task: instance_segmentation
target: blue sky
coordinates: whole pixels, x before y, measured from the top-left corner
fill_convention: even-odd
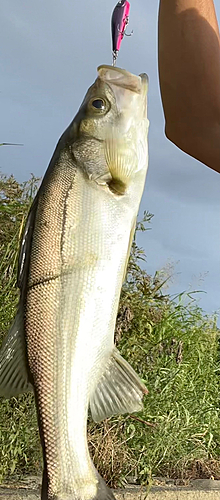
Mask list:
[[[43,176],[59,137],[72,119],[81,103],[87,89],[96,78],[96,67],[101,64],[111,64],[110,16],[117,1],[97,0],[90,1],[58,0],[31,0],[25,1],[9,0],[1,5],[0,34],[1,51],[0,64],[1,77],[0,90],[1,115],[0,132],[0,142],[21,142],[25,146],[14,148],[0,148],[0,170],[4,173],[13,173],[19,181],[27,180],[32,172],[37,176]],[[205,294],[199,295],[199,305],[210,313],[220,308],[220,175],[180,151],[164,137],[164,122],[159,91],[157,67],[157,26],[158,0],[130,0],[131,5],[129,29],[134,29],[134,35],[123,40],[117,65],[137,74],[145,71],[149,76],[149,117],[150,121],[149,148],[150,153],[149,168],[140,214],[145,209],[153,213],[152,229],[141,235],[139,241],[146,251],[147,259],[147,271],[151,274],[167,265],[174,265],[174,276],[169,292],[174,294],[186,290],[205,290]],[[220,0],[215,1],[218,18],[220,21]]]

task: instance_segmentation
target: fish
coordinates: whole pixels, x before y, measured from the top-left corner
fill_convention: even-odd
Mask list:
[[[98,473],[90,457],[87,440],[87,420],[89,410],[94,421],[99,422],[111,416],[141,410],[143,395],[148,393],[145,385],[130,365],[120,354],[114,344],[114,333],[121,289],[124,281],[140,203],[144,187],[148,164],[148,134],[147,101],[148,79],[146,74],[134,75],[123,69],[101,64],[95,82],[89,89],[74,119],[60,138],[27,218],[20,249],[18,272],[18,285],[20,289],[20,301],[14,322],[2,345],[0,353],[0,395],[8,398],[29,391],[34,390],[43,455],[44,465],[41,500],[113,500],[115,496]]]

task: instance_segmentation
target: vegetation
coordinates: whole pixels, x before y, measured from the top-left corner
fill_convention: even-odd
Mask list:
[[[8,177],[1,175],[0,178],[0,342],[8,330],[15,315],[19,294],[16,286],[17,276],[17,263],[19,247],[19,243],[27,214],[37,187],[37,180],[33,177],[26,183],[20,184],[15,180],[13,176]],[[25,473],[39,473],[41,465],[41,452],[38,434],[36,414],[33,395],[26,394],[21,396],[7,400],[0,398],[0,482],[6,477],[16,473],[17,475]]]
[[[151,278],[140,265],[146,256],[134,240],[126,281],[123,287],[115,334],[116,342],[122,354],[138,372],[148,388],[149,394],[144,397],[144,410],[137,414],[110,418],[101,424],[94,424],[90,419],[88,433],[90,450],[97,468],[111,486],[123,484],[129,476],[133,476],[143,483],[156,475],[182,479],[193,477],[209,477],[220,478],[219,366],[219,332],[216,326],[216,318],[208,317],[198,306],[194,294],[181,294],[174,300],[164,293],[163,287],[167,280],[163,273],[158,273]],[[0,184],[0,341],[8,329],[15,313],[18,296],[16,285],[16,272],[19,242],[26,216],[38,182],[33,178],[27,183],[19,185],[14,178],[1,176]],[[35,408],[32,394],[28,394],[8,400],[0,399],[0,481],[14,474],[39,474],[42,463]],[[137,230],[143,230],[153,217],[145,212],[143,221],[137,225]]]

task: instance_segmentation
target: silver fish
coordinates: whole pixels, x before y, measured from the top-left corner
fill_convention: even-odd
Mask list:
[[[10,397],[34,388],[44,457],[44,469],[42,489],[42,499],[73,500],[109,500],[115,498],[96,470],[89,455],[87,440],[87,419],[89,406],[94,421],[98,422],[112,415],[141,410],[141,399],[147,389],[132,368],[121,356],[114,345],[114,331],[121,288],[124,280],[140,202],[144,186],[148,163],[147,75],[136,76],[124,70],[103,65],[98,68],[98,77],[88,91],[76,116],[60,139],[28,216],[20,251],[18,281],[20,289],[20,301],[16,318],[2,346],[0,353],[0,396]]]

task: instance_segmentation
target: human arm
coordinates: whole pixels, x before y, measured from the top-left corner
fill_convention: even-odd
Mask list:
[[[182,150],[220,173],[220,38],[213,0],[161,0],[159,12],[159,73],[161,93],[165,117],[165,132],[168,138]]]

